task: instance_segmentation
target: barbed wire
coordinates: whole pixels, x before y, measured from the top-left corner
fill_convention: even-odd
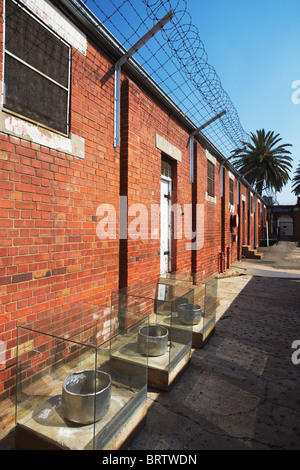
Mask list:
[[[89,9],[99,21],[111,32],[124,48],[128,50],[139,40],[159,21],[171,10],[174,14],[173,18],[156,34],[134,54],[134,58],[140,65],[176,104],[189,119],[198,127],[206,123],[226,109],[226,114],[211,124],[201,132],[228,158],[233,150],[240,147],[242,141],[249,141],[249,137],[242,127],[237,111],[229,96],[223,88],[221,81],[213,66],[209,64],[208,57],[197,27],[193,23],[185,0],[77,0],[73,2],[77,8],[85,11]],[[109,72],[102,63],[94,63],[92,58],[86,56],[81,67],[77,70],[75,80],[80,81],[80,73],[84,74],[92,82],[99,86],[101,72],[106,76]],[[35,6],[42,18],[48,18],[46,3]],[[31,8],[32,0],[15,0],[21,5]],[[72,60],[76,61],[83,60],[75,55]],[[59,29],[59,19],[55,29]],[[47,53],[51,54],[50,49]]]
[[[133,46],[151,27],[165,16],[170,10],[174,13],[174,17],[169,23],[135,54],[135,58],[157,83],[195,124],[199,127],[224,110],[226,114],[202,131],[206,136],[225,156],[229,156],[231,151],[239,147],[242,141],[248,141],[249,137],[242,126],[236,109],[229,96],[223,88],[219,77],[213,66],[209,64],[205,47],[200,37],[199,31],[193,23],[185,0],[107,0],[103,2],[99,0],[81,0],[123,45],[127,49]]]

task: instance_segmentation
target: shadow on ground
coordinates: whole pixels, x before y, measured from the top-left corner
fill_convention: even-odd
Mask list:
[[[1,440],[0,441],[0,451],[3,450],[15,450],[15,430],[13,429]]]
[[[300,449],[300,426],[299,367],[292,362],[292,343],[296,340],[300,340],[300,282],[296,280],[243,276],[244,279],[230,278],[220,280],[220,291],[229,293],[227,297],[228,307],[219,319],[214,336],[203,350],[195,350],[190,365],[169,391],[157,394],[149,390],[149,407],[147,424],[132,443],[130,449],[162,450],[249,449]],[[245,284],[238,296],[235,290],[236,282]]]
[[[244,275],[219,279],[219,290],[220,306],[217,311],[217,324],[215,333],[203,350],[194,350],[190,364],[168,392],[148,391],[148,415],[146,424],[129,446],[129,451],[142,450],[261,450],[282,449],[291,450],[300,448],[300,416],[299,377],[300,365],[293,364],[292,359],[293,350],[292,345],[295,340],[300,340],[300,280]],[[14,449],[14,430],[0,441],[0,450]]]

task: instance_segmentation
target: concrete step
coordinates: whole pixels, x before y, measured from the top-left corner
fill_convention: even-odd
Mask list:
[[[243,245],[242,248],[242,254],[245,258],[252,259],[261,259],[263,258],[263,254],[259,253],[258,252],[256,249],[252,249],[249,245]]]

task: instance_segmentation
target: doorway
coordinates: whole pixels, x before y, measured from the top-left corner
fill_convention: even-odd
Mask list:
[[[160,270],[161,274],[165,274],[171,271],[171,255],[172,245],[171,241],[172,229],[171,217],[172,195],[172,173],[171,164],[166,161],[167,160],[162,160],[161,188],[161,207],[160,220],[161,224],[160,239]]]
[[[243,199],[242,204],[242,210],[241,223],[242,235],[241,233],[242,242],[242,246],[246,244],[245,235],[245,202]]]
[[[278,218],[277,225],[277,229],[278,235],[284,239],[292,239],[293,237],[293,221],[292,217],[288,216],[281,216]]]

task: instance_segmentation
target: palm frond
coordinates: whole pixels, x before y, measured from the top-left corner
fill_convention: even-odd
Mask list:
[[[245,176],[249,183],[255,186],[260,193],[264,186],[271,190],[281,191],[290,179],[290,172],[292,168],[292,162],[291,151],[287,149],[293,145],[289,144],[283,144],[280,135],[271,130],[266,133],[265,128],[249,134],[250,142],[241,142],[241,147],[232,152],[232,157],[234,160],[234,164],[241,173]]]
[[[296,196],[300,196],[300,163],[297,169],[294,176],[292,182],[292,192],[294,192]]]

